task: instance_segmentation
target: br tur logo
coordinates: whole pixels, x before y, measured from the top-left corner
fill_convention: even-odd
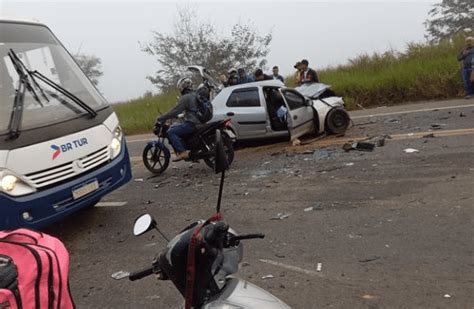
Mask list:
[[[54,151],[52,157],[53,160],[57,158],[61,153],[67,152],[84,146],[88,144],[87,138],[82,138],[74,141],[59,145],[60,146],[54,144],[50,146],[53,151]]]

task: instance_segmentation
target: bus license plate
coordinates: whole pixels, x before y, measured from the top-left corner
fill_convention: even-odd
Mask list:
[[[88,194],[98,189],[99,187],[98,181],[96,180],[83,186],[79,188],[72,191],[73,199],[75,200]]]

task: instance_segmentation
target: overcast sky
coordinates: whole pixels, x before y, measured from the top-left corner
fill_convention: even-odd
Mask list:
[[[151,31],[171,32],[178,8],[189,5],[196,9],[200,19],[212,21],[226,35],[234,23],[252,21],[263,35],[271,30],[273,34],[270,53],[267,57],[269,66],[278,65],[284,76],[293,73],[293,63],[304,58],[308,59],[312,68],[319,69],[343,63],[361,53],[381,52],[393,48],[402,51],[409,41],[423,41],[425,31],[423,23],[431,6],[438,1],[431,0],[399,1],[380,0],[376,1],[246,1],[167,1],[80,1],[0,0],[0,16],[34,18],[48,25],[71,53],[75,53],[80,49],[82,53],[95,55],[101,58],[104,75],[100,80],[99,88],[112,103],[139,97],[148,90],[154,91],[154,86],[145,78],[159,69],[153,57],[141,51],[138,42],[146,42],[152,39]]]

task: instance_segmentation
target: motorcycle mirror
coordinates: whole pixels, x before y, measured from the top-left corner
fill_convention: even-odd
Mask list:
[[[229,167],[229,163],[227,159],[227,155],[225,151],[222,139],[221,132],[218,130],[216,130],[215,145],[215,172],[216,174],[221,173],[228,169]]]
[[[143,234],[156,227],[156,223],[155,221],[150,214],[144,214],[137,218],[135,221],[133,229],[133,233],[136,237]]]

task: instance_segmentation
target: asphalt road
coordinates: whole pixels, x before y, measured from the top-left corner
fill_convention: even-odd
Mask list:
[[[286,142],[239,150],[227,178],[224,193],[223,213],[228,223],[239,232],[264,232],[266,239],[246,241],[244,263],[238,275],[266,289],[295,308],[472,308],[474,301],[474,244],[472,239],[474,232],[474,101],[461,100],[382,108],[351,113],[355,124],[344,137],[306,138],[300,147]],[[148,136],[129,137],[135,181],[106,197],[103,201],[112,203],[83,211],[47,230],[63,239],[71,253],[71,288],[78,308],[177,308],[183,300],[170,282],[158,281],[151,277],[138,282],[114,281],[110,276],[114,271],[139,269],[147,265],[166,243],[155,232],[133,238],[131,231],[134,218],[147,211],[155,217],[161,230],[171,237],[195,219],[206,218],[214,212],[219,180],[204,164],[177,163],[171,166],[163,176],[151,177],[139,160],[141,149]],[[343,151],[341,145],[350,140],[368,139],[375,142],[384,136],[385,144],[371,152]],[[283,220],[270,220],[279,213],[290,215]],[[406,154],[407,147],[419,151]],[[304,212],[307,207],[315,207],[313,211]],[[261,279],[267,275],[273,275],[272,279]],[[317,264],[321,262],[321,271],[317,271]]]

